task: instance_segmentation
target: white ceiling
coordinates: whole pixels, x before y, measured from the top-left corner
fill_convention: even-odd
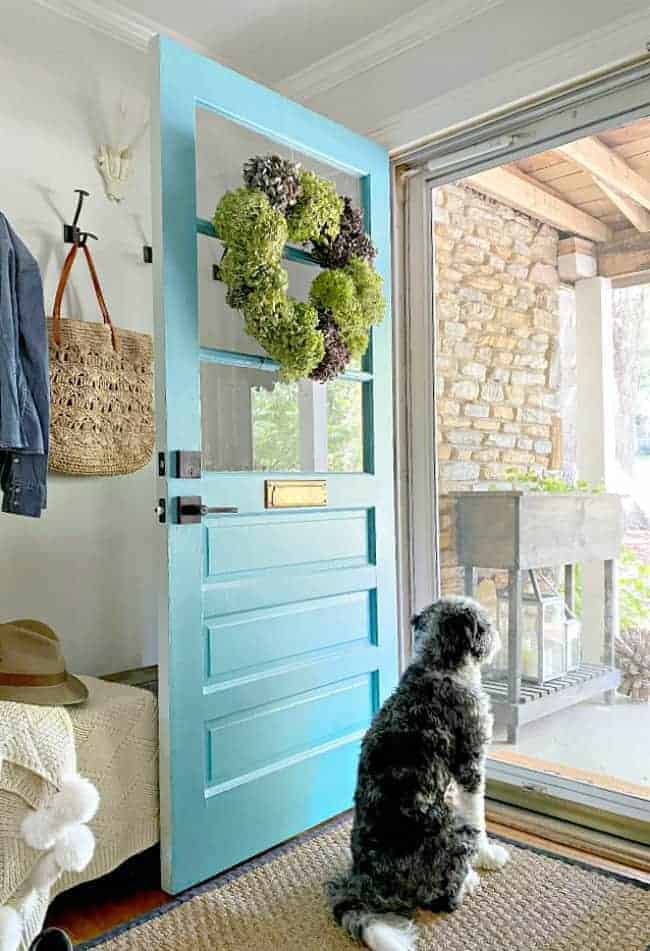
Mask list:
[[[350,44],[355,43],[422,5],[422,0],[300,0],[186,0],[128,0],[120,6],[158,24],[166,30],[181,35],[206,48],[219,59],[254,77],[273,83],[297,72]]]

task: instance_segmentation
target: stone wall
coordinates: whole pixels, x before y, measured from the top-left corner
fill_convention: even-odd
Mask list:
[[[437,348],[437,428],[441,505],[441,555],[444,593],[458,590],[459,576],[455,555],[453,503],[448,494],[456,490],[485,488],[492,483],[508,488],[507,469],[541,470],[550,468],[558,432],[555,424],[560,378],[557,250],[558,233],[548,226],[489,199],[464,186],[450,185],[437,190],[434,213],[435,229]]]

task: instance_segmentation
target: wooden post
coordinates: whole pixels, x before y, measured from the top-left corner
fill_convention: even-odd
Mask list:
[[[476,589],[477,572],[474,566],[470,565],[464,565],[464,593],[466,597],[474,597],[475,587]]]
[[[518,705],[520,700],[521,686],[521,637],[523,574],[517,568],[509,569],[508,597],[509,609],[508,640],[508,700],[510,705],[509,714],[510,718],[507,729],[507,739],[509,743],[516,743],[518,738]]]
[[[551,439],[552,449],[549,464],[549,469],[556,471],[562,469],[563,455],[563,432],[562,417],[553,415],[551,423]]]
[[[616,559],[612,559],[604,561],[604,641],[602,662],[614,669],[615,663],[615,645],[619,627],[618,586],[618,567]],[[612,703],[615,695],[615,690],[610,690],[605,693],[605,699],[607,703]]]
[[[611,281],[601,276],[577,281],[575,285],[576,315],[576,459],[578,476],[594,484],[602,483],[607,489],[611,489],[616,467],[615,440],[616,386],[613,365],[613,310]],[[596,664],[601,663],[604,635],[603,619],[604,612],[603,569],[599,559],[585,559],[582,564],[582,586],[583,656],[586,662]]]

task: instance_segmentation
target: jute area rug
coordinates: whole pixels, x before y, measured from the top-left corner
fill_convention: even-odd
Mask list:
[[[83,948],[103,947],[106,951],[327,951],[351,951],[358,946],[337,928],[329,916],[323,894],[323,882],[347,865],[350,823],[347,819],[326,826],[183,895],[146,916],[79,947]],[[650,943],[650,886],[628,882],[616,876],[543,854],[533,849],[511,846],[511,861],[503,872],[482,872],[481,888],[453,914],[435,915],[423,914],[419,920],[421,935],[417,951],[645,951]]]

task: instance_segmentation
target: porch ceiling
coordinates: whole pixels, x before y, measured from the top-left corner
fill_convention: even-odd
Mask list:
[[[650,208],[650,119],[644,119],[622,128],[605,132],[598,136],[572,143],[561,150],[550,150],[533,157],[515,162],[515,167],[533,178],[536,182],[549,188],[574,207],[598,220],[616,232],[634,227],[639,231],[650,232],[650,214],[639,216],[645,227],[638,227],[621,208],[616,199],[622,197],[632,209],[643,212]],[[594,150],[600,152],[598,164],[594,155],[588,156],[580,147],[594,142],[602,144],[606,151]],[[641,178],[647,191],[639,190],[629,183],[629,178]],[[604,172],[611,179],[607,183],[603,177]],[[635,175],[626,174],[626,170],[632,171]]]
[[[555,227],[565,236],[576,236],[588,239],[597,245],[593,253],[608,267],[600,272],[613,277],[637,275],[650,281],[650,119],[643,119],[624,127],[580,140],[467,178],[466,183],[482,192]]]

